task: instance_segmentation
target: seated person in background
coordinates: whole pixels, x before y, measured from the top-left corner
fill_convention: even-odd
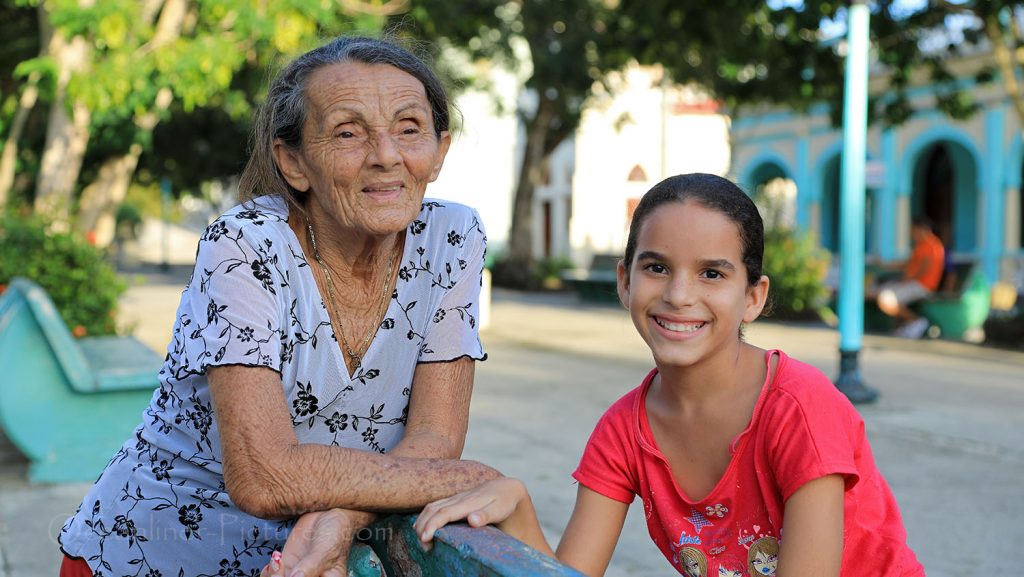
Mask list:
[[[912,220],[911,233],[913,248],[911,256],[903,267],[903,276],[898,280],[886,283],[867,296],[876,300],[880,310],[887,315],[896,319],[901,325],[892,334],[906,338],[919,338],[924,335],[928,328],[928,321],[914,313],[908,306],[926,298],[939,288],[945,266],[945,250],[941,241],[934,232],[930,221],[927,217],[921,216]]]

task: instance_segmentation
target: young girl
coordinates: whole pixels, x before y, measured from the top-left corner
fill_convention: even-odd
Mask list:
[[[590,576],[604,574],[634,495],[641,496],[651,537],[679,573],[690,576],[913,576],[925,574],[910,548],[894,497],[875,465],[858,412],[821,372],[776,350],[765,351],[743,341],[741,327],[757,318],[766,304],[770,280],[762,274],[763,223],[753,202],[730,181],[707,173],[670,177],[647,192],[634,213],[623,261],[618,266],[618,295],[653,354],[656,366],[638,387],[617,401],[598,422],[574,476],[579,482],[576,506],[555,554],[545,540],[523,483],[506,477],[426,506],[415,525],[425,545],[441,525],[464,518],[473,526],[491,524]]]

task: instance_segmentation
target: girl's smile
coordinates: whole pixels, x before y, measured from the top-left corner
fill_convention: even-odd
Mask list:
[[[654,323],[663,330],[668,338],[686,338],[696,333],[708,325],[708,323],[701,321],[675,321],[663,316],[652,316]]]

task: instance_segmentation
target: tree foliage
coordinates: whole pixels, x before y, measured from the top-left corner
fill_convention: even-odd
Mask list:
[[[250,0],[106,0],[99,2],[76,0],[7,0],[0,4],[0,12],[15,21],[39,25],[9,27],[6,45],[0,53],[0,86],[4,89],[0,120],[0,132],[9,139],[4,148],[30,147],[18,153],[18,173],[34,175],[33,182],[22,180],[19,193],[30,200],[52,192],[64,198],[56,203],[66,211],[74,206],[76,195],[94,179],[130,179],[142,153],[153,148],[155,127],[173,117],[177,124],[176,152],[190,150],[189,119],[198,119],[195,129],[210,127],[211,118],[233,136],[245,130],[268,66],[332,35],[355,29],[377,30],[382,21],[380,16],[345,12],[338,3],[315,0],[286,0],[254,3]],[[19,96],[37,85],[39,89],[38,106],[50,106],[50,118],[26,126],[26,132],[11,141],[9,129],[24,103]],[[74,123],[89,146],[64,152],[58,167],[39,160],[69,139]],[[165,169],[181,176],[180,165],[148,161],[149,174]],[[208,155],[244,152],[244,143],[233,147],[208,147]],[[73,122],[56,122],[54,112],[71,111]],[[52,171],[72,171],[62,181],[52,184]],[[86,153],[90,157],[81,173],[77,168]],[[110,166],[120,166],[121,173],[103,172]],[[34,100],[27,105],[30,110],[38,105]],[[40,130],[46,136],[40,147]],[[72,58],[69,47],[78,47]]]
[[[670,0],[623,0],[619,37],[632,40],[630,49],[642,63],[663,63],[678,82],[694,81],[706,88],[735,114],[745,105],[774,104],[801,111],[816,103],[830,104],[834,124],[841,120],[847,2],[834,0],[805,0],[801,2],[760,2],[755,5],[741,0],[674,2]],[[933,88],[934,106],[953,119],[965,119],[979,109],[968,88],[1000,78],[1020,116],[1024,119],[1024,94],[1016,78],[1024,72],[1024,37],[1021,32],[1024,15],[1024,3],[1001,0],[936,0],[914,4],[896,0],[871,1],[871,44],[875,70],[886,77],[886,92],[872,96],[869,117],[893,126],[903,123],[916,111],[908,92],[914,85],[929,85]],[[987,63],[966,72],[952,69],[960,58],[980,53],[990,56]],[[703,26],[685,26],[687,20],[698,19]]]

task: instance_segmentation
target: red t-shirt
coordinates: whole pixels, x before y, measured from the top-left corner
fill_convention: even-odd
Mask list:
[[[676,485],[667,460],[657,447],[649,426],[644,401],[656,369],[636,388],[617,401],[599,420],[573,476],[583,485],[611,499],[630,504],[635,494],[642,498],[650,536],[680,574],[696,577],[774,575],[786,499],[807,482],[834,473],[846,478],[842,576],[923,576],[925,572],[906,542],[906,534],[895,499],[875,465],[860,416],[848,401],[818,369],[792,359],[780,351],[767,351],[766,364],[772,353],[780,356],[773,380],[765,383],[747,428],[733,441],[733,453],[725,474],[708,496],[698,502],[690,499]]]

